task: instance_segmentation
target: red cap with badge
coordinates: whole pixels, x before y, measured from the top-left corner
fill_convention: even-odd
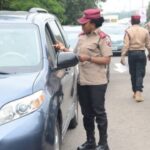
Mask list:
[[[141,18],[141,16],[139,15],[132,15],[131,18],[133,20],[140,20]]]
[[[83,17],[81,17],[81,18],[77,20],[79,24],[84,24],[88,22],[92,19],[99,19],[101,17],[100,10],[101,9],[96,8],[94,9],[88,9],[83,12]]]

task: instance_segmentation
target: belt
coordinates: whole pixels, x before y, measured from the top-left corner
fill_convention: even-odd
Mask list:
[[[131,53],[144,52],[146,51],[144,50],[130,50],[127,52]]]

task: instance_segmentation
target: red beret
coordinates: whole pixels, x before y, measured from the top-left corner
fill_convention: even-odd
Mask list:
[[[96,8],[94,9],[88,9],[83,12],[83,16],[81,18],[77,20],[79,22],[77,23],[84,24],[88,22],[92,19],[97,19],[101,17],[100,10],[101,9]]]
[[[134,15],[130,17],[132,18],[130,19],[135,20],[140,20],[141,16],[139,15]]]

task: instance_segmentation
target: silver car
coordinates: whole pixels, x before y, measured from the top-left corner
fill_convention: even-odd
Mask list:
[[[104,24],[101,28],[101,30],[108,34],[110,36],[112,43],[112,47],[113,55],[119,55],[121,54],[121,50],[123,46],[123,41],[126,28],[127,30],[127,25],[114,23],[109,23],[107,24],[108,23]]]

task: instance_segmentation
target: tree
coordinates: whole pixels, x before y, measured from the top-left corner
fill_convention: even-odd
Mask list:
[[[9,0],[9,9],[12,10],[22,10],[26,11],[33,7],[39,7],[43,8],[47,10],[51,13],[53,13],[62,21],[63,21],[64,15],[63,15],[65,10],[64,9],[61,5],[61,2],[57,0]]]
[[[62,22],[65,24],[77,24],[77,21],[76,20],[80,17],[82,16],[82,11],[88,8],[92,8],[97,6],[95,5],[94,1],[88,0],[62,0],[62,2],[64,5],[65,11],[64,16],[65,14],[65,20]]]
[[[91,8],[96,7],[94,0],[0,0],[0,9],[15,10],[19,10],[28,11],[30,8],[35,7],[40,7],[45,9],[49,11],[49,12],[54,14],[60,19],[61,23],[66,24],[76,24],[77,22],[76,23],[77,18],[78,18],[82,16],[82,11],[88,8]]]
[[[7,9],[9,4],[9,0],[0,0],[0,10],[2,10]]]

